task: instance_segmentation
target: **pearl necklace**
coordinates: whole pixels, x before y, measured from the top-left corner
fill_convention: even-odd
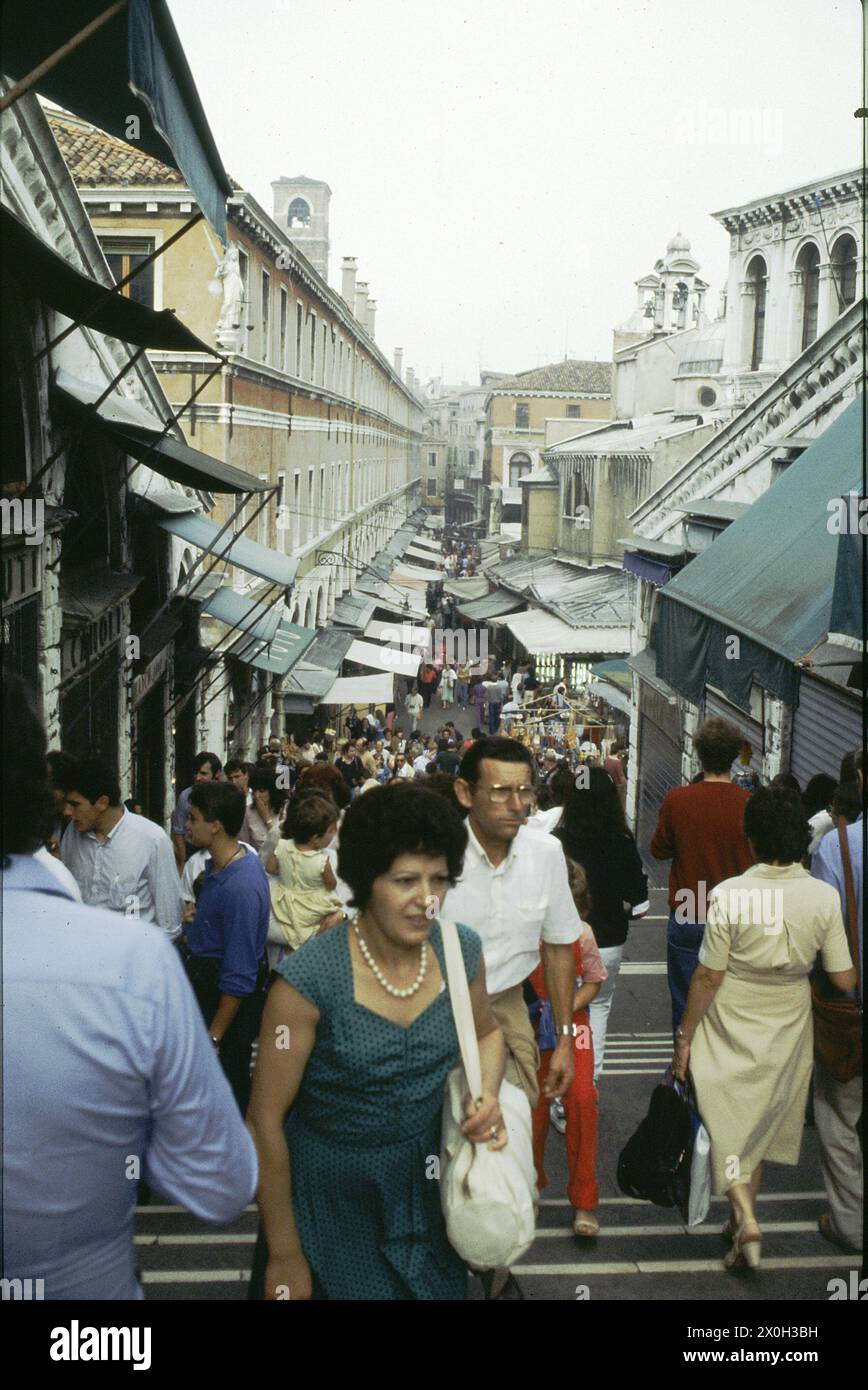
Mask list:
[[[420,961],[420,968],[416,978],[412,985],[405,989],[399,989],[392,985],[385,976],[371,954],[367,945],[361,935],[357,921],[353,921],[353,926],[363,958],[371,969],[374,975],[383,988],[394,997],[403,999],[413,996],[420,988],[426,976],[428,959],[427,941],[423,941],[421,948]]]

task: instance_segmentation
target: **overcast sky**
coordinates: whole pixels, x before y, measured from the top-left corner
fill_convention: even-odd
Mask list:
[[[271,179],[301,174],[326,180],[332,189],[330,283],[339,287],[341,256],[354,254],[378,304],[376,340],[389,357],[397,344],[422,379],[477,382],[479,367],[514,372],[568,356],[611,359],[611,329],[634,308],[636,279],[650,270],[676,229],[685,232],[711,290],[708,304],[714,314],[727,269],[729,239],[710,213],[859,165],[861,11],[856,0],[426,0],[169,0],[224,166],[271,213]]]

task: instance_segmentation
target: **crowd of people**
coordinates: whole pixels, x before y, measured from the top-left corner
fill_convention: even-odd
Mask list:
[[[521,1089],[530,1106],[537,1187],[546,1187],[545,1148],[552,1127],[565,1137],[574,1236],[584,1242],[600,1234],[596,1128],[608,1022],[629,929],[650,911],[647,873],[625,815],[626,747],[597,724],[567,739],[558,720],[567,686],[555,684],[535,742],[517,735],[541,688],[532,663],[493,662],[485,675],[445,662],[422,667],[402,705],[347,710],[342,738],[331,727],[261,747],[255,763],[203,751],[194,759],[167,832],[122,798],[116,775],[101,763],[50,750],[19,681],[4,683],[3,757],[8,790],[3,809],[7,1089],[6,1274],[45,1278],[48,1298],[142,1298],[130,1238],[135,1205],[152,1187],[208,1222],[230,1222],[256,1194],[260,1217],[250,1298],[449,1299],[466,1297],[468,1271],[448,1241],[429,1159],[438,1152],[444,1084],[459,1055],[446,980],[441,918],[457,923],[482,1063],[482,1095],[468,1098],[464,1135],[497,1151],[509,1141],[497,1097],[504,1076]],[[803,793],[788,773],[760,787],[736,729],[709,718],[693,740],[701,772],[664,798],[649,855],[670,863],[667,956],[675,1076],[689,1078],[711,1139],[713,1188],[730,1199],[727,1267],[759,1264],[762,1237],[755,1206],[764,1161],[797,1164],[810,1084],[828,1202],[819,1229],[840,1248],[861,1249],[860,1077],[843,1081],[814,1057],[810,973],[821,962],[828,988],[844,999],[858,988],[853,954],[861,954],[864,749],[845,757],[839,780],[815,777]],[[438,691],[442,707],[474,708],[474,728],[465,736],[449,718],[427,736],[419,728]],[[508,1269],[480,1273],[486,1299],[524,1297]],[[447,575],[473,573],[473,550],[460,544],[447,556]]]

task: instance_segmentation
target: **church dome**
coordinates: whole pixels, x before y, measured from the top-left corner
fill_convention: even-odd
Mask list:
[[[688,253],[691,248],[691,244],[688,238],[679,230],[672,239],[668,242],[666,250],[668,254],[679,252]]]

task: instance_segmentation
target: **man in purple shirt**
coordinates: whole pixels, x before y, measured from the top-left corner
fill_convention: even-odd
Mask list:
[[[186,929],[185,965],[211,1037],[243,1115],[249,1099],[252,1045],[258,1033],[267,976],[265,954],[271,897],[266,876],[258,857],[248,855],[238,841],[246,806],[244,794],[230,782],[200,782],[192,788],[187,823],[192,844],[209,855],[193,921]]]

